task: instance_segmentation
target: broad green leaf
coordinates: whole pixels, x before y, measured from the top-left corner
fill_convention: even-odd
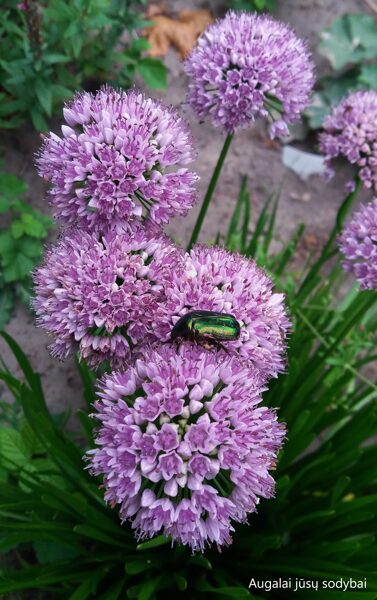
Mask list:
[[[363,86],[374,89],[377,89],[377,64],[369,64],[367,65],[362,65],[360,74],[358,78],[359,83]]]
[[[335,20],[330,27],[324,30],[321,34],[321,41],[318,48],[319,52],[328,59],[335,70],[339,70],[348,64],[361,62],[364,60],[377,56],[377,28],[375,20],[371,17],[365,14],[351,15],[347,14]]]

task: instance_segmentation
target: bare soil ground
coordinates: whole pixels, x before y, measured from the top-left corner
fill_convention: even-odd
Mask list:
[[[344,184],[349,174],[344,168],[329,184],[319,176],[313,176],[305,182],[283,166],[281,158],[281,147],[269,144],[263,125],[258,124],[255,128],[238,133],[233,143],[202,233],[202,241],[214,239],[218,231],[225,233],[233,209],[241,175],[247,174],[252,198],[252,210],[255,217],[266,198],[266,194],[282,186],[278,216],[277,238],[285,240],[300,222],[306,223],[307,245],[320,243],[332,225],[335,213],[344,195]],[[76,407],[81,404],[81,385],[73,359],[63,363],[51,358],[46,348],[47,340],[43,332],[35,328],[33,315],[23,307],[17,306],[7,330],[18,342],[29,357],[34,367],[41,373],[46,396],[52,411],[62,411],[67,405]],[[279,9],[276,16],[292,25],[299,35],[308,39],[320,74],[328,67],[315,51],[318,41],[318,33],[331,24],[334,18],[345,13],[371,13],[365,0],[279,0]],[[198,154],[194,167],[200,175],[199,197],[202,198],[223,142],[223,135],[213,128],[209,122],[200,125],[183,105],[187,81],[176,53],[170,50],[165,60],[169,70],[169,86],[167,91],[157,95],[164,101],[178,107],[190,123]],[[29,128],[25,128],[1,136],[0,149],[7,170],[22,176],[29,185],[28,201],[45,212],[49,211],[45,197],[45,186],[34,169],[34,155],[40,144],[39,136]],[[198,211],[198,206],[184,219],[178,219],[170,224],[168,232],[182,243],[187,241]],[[208,7],[219,17],[225,11],[222,3],[215,0],[205,3],[195,0],[188,3],[181,0],[166,3],[170,12],[178,12],[182,9]],[[316,151],[315,139],[304,144],[305,150]],[[5,349],[4,354],[10,367],[14,369],[14,363]],[[0,341],[0,350],[2,354],[4,349]]]

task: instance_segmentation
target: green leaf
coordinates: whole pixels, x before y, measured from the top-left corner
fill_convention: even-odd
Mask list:
[[[170,538],[163,535],[161,535],[144,542],[141,543],[136,546],[137,551],[138,550],[145,550],[164,545],[172,541],[171,540]]]
[[[102,595],[97,596],[96,600],[115,600],[122,599],[125,597],[120,595],[126,583],[125,578],[123,577],[114,582],[110,587],[106,588],[106,590]]]
[[[164,587],[167,587],[168,579],[166,575],[158,575],[157,577],[144,581],[140,585],[129,588],[127,593],[128,597],[132,598],[136,598],[139,600],[149,600],[155,597],[155,591]]]
[[[0,428],[0,465],[4,468],[13,471],[18,469],[28,464],[30,457],[27,447],[20,433],[14,429],[8,428]]]
[[[12,254],[14,250],[15,243],[13,237],[10,232],[11,231],[2,231],[4,232],[0,232],[0,255],[3,257]]]
[[[14,239],[19,239],[24,233],[25,232],[24,227],[22,220],[16,220],[12,222],[10,229],[12,235]]]
[[[5,196],[0,196],[0,214],[4,214],[5,213],[9,210],[10,206],[10,202],[9,201]]]
[[[9,322],[12,312],[14,304],[14,293],[10,286],[0,286],[0,328],[5,326]]]
[[[54,53],[50,53],[52,54],[47,54],[44,56],[44,60],[47,64],[66,63],[70,61],[70,60],[69,56],[62,54]]]
[[[43,238],[47,236],[47,232],[42,222],[36,218],[33,214],[27,213],[23,213],[21,218],[23,226],[24,231],[26,234],[36,238]]]
[[[320,80],[321,89],[313,94],[311,105],[305,112],[309,120],[309,124],[312,129],[317,129],[322,127],[324,119],[330,112],[333,107],[346,95],[351,91],[358,89],[359,83],[356,75],[351,72],[343,75],[335,79],[329,77],[325,77]]]
[[[352,15],[347,14],[335,20],[329,28],[324,30],[321,35],[321,42],[318,48],[319,52],[328,59],[335,70],[339,70],[349,64],[354,64],[365,60],[377,56],[377,27],[374,19],[366,14]]]
[[[74,529],[75,532],[86,537],[96,540],[100,541],[111,546],[118,546],[126,548],[126,545],[121,542],[116,540],[109,535],[100,531],[94,527],[86,525],[77,525]]]
[[[23,280],[16,283],[15,288],[16,297],[27,307],[30,308],[30,299],[32,291],[32,282],[30,278],[27,278]]]
[[[38,79],[35,83],[35,90],[38,101],[42,108],[48,116],[51,116],[52,110],[52,92],[48,82],[44,80]]]
[[[187,579],[181,575],[177,573],[174,573],[173,576],[176,583],[177,587],[179,590],[180,591],[184,591],[186,590],[188,586]]]
[[[42,245],[39,240],[24,236],[20,241],[18,246],[20,251],[24,255],[29,258],[36,259],[40,258],[42,253]]]
[[[140,74],[149,87],[153,89],[166,89],[167,85],[167,69],[165,65],[158,59],[149,57],[147,58],[142,58],[137,62],[136,67],[137,70]]]
[[[102,569],[98,569],[97,571],[88,575],[76,589],[74,593],[70,595],[68,600],[87,600],[87,598],[91,597],[96,595],[96,592],[99,582],[105,577],[106,573]]]
[[[149,559],[140,559],[132,560],[127,560],[125,566],[125,570],[127,574],[132,575],[136,575],[143,572],[147,571],[154,567],[156,567],[157,561]]]
[[[358,78],[359,83],[363,86],[365,86],[373,89],[377,89],[377,64],[372,64],[368,65],[362,65],[360,74]]]
[[[56,541],[52,542],[46,541],[38,541],[34,543],[34,548],[38,561],[42,564],[49,564],[58,561],[70,560],[74,558],[79,555],[79,549],[60,543]]]
[[[0,195],[5,197],[9,200],[14,199],[26,192],[28,187],[25,182],[15,175],[11,173],[0,173]]]
[[[241,587],[226,586],[222,587],[214,587],[205,581],[198,581],[195,587],[199,591],[207,593],[211,593],[237,599],[248,598],[252,597],[247,588]]]
[[[48,131],[49,127],[47,122],[43,116],[39,108],[37,107],[33,107],[31,108],[30,109],[30,115],[33,125],[37,131],[41,132],[45,132]]]
[[[22,279],[26,276],[30,274],[33,269],[35,265],[34,261],[22,254],[17,254],[12,257],[12,259],[4,268],[4,282],[12,282],[17,281]]]

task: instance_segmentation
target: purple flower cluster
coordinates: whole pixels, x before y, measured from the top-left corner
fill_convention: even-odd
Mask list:
[[[314,82],[313,64],[305,44],[288,26],[267,16],[229,11],[226,17],[207,29],[201,37],[185,64],[186,73],[190,76],[188,102],[199,117],[211,116],[215,124],[228,132],[250,124],[258,117],[268,117],[272,123],[270,130],[272,135],[286,135],[288,131],[288,124],[298,120],[301,112],[307,107]]]
[[[166,223],[173,215],[185,215],[196,199],[194,185],[198,176],[184,167],[193,160],[193,149],[190,135],[185,124],[176,112],[134,91],[128,93],[105,88],[94,95],[87,93],[78,94],[64,110],[66,125],[62,125],[62,137],[50,133],[43,146],[38,159],[39,174],[52,183],[50,197],[57,218],[63,223],[91,227],[113,225],[118,221],[128,225],[134,219],[140,219],[148,211],[151,219],[158,223]]]
[[[345,257],[344,266],[345,270],[352,272],[359,283],[362,289],[372,289],[377,290],[377,197],[372,202],[362,206],[352,217],[350,221],[346,225],[339,239],[339,246],[341,251]]]
[[[262,386],[256,370],[253,374],[234,357],[222,357],[200,350],[197,345],[188,343],[177,351],[172,347],[146,348],[132,368],[106,377],[101,383],[99,395],[101,399],[95,403],[96,417],[100,424],[96,442],[99,447],[88,452],[91,473],[104,475],[105,499],[112,505],[119,504],[121,519],[130,520],[139,538],[151,537],[160,531],[192,549],[203,551],[206,545],[214,543],[219,546],[231,543],[232,521],[245,522],[248,513],[255,511],[260,497],[268,498],[273,495],[274,481],[268,471],[275,466],[276,456],[285,434],[284,426],[278,423],[274,411],[260,406]]]
[[[331,177],[334,172],[330,165],[336,157],[344,157],[352,164],[356,166],[357,172],[365,187],[377,191],[377,91],[360,91],[351,94],[333,109],[331,114],[326,118],[323,125],[324,131],[320,136],[320,149],[326,155],[327,173]],[[353,184],[349,182],[348,186]]]
[[[50,195],[59,222],[69,227],[34,274],[36,322],[52,336],[51,353],[62,359],[75,350],[95,368],[106,360],[113,371],[100,382],[95,418],[99,421],[94,448],[87,456],[91,473],[103,476],[106,500],[111,506],[120,505],[120,518],[131,522],[138,538],[148,538],[160,532],[200,552],[213,543],[218,547],[231,543],[232,522],[246,522],[247,514],[255,511],[260,498],[272,497],[275,483],[269,472],[273,468],[286,431],[272,410],[260,405],[267,381],[284,369],[285,344],[290,325],[282,294],[274,293],[271,280],[254,262],[224,249],[196,246],[186,254],[165,237],[160,226],[175,215],[184,215],[194,203],[196,175],[184,167],[194,159],[190,136],[178,114],[136,92],[126,93],[104,88],[95,95],[80,93],[64,110],[65,121],[61,138],[53,133],[46,139],[38,159],[39,173],[52,183]],[[307,102],[313,79],[312,65],[304,46],[288,28],[266,17],[229,13],[225,20],[207,31],[186,66],[194,77],[189,93],[199,114],[211,113],[228,132],[260,115],[271,115],[273,132],[285,133],[287,123],[295,120]],[[195,310],[213,311],[234,316],[240,327],[240,337],[222,348],[203,346],[200,339],[170,340],[173,327],[181,317]]]
[[[82,358],[86,358],[93,367],[108,359],[113,367],[123,365],[125,360],[130,358],[130,352],[135,344],[150,339],[158,304],[164,300],[164,280],[181,260],[181,251],[152,228],[148,231],[140,227],[131,234],[110,231],[101,237],[85,231],[75,230],[67,235],[54,247],[47,252],[44,263],[36,272],[34,309],[37,315],[37,323],[56,339],[50,347],[53,355],[64,359],[73,349],[78,349]]]
[[[285,341],[290,324],[284,306],[284,295],[272,292],[272,282],[254,262],[224,249],[197,246],[186,256],[152,227],[148,232],[140,227],[132,233],[109,232],[100,238],[93,233],[77,231],[67,235],[47,253],[44,265],[37,270],[35,278],[36,294],[34,305],[38,318],[37,323],[56,338],[50,349],[54,355],[64,359],[77,346],[82,357],[95,367],[107,358],[114,369],[129,360],[132,348],[154,341],[168,342],[174,325],[180,317],[193,310],[207,310],[231,314],[238,320],[241,330],[240,339],[227,343],[227,351],[247,362],[250,368],[257,369],[266,380],[284,370]]]
[[[171,273],[163,305],[159,305],[154,332],[163,340],[168,340],[172,328],[181,316],[192,310],[207,310],[231,314],[235,316],[241,326],[241,337],[237,340],[227,343],[227,352],[238,355],[249,363],[249,367],[258,369],[265,379],[275,376],[284,370],[285,364],[284,359],[285,341],[290,325],[284,306],[284,295],[272,291],[272,283],[263,270],[251,260],[221,248],[197,245],[184,258],[184,268]]]

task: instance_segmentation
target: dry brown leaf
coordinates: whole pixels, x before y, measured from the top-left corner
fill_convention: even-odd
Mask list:
[[[145,29],[144,34],[149,41],[150,47],[147,54],[154,57],[166,55],[171,45],[176,48],[182,58],[186,57],[191,51],[195,44],[197,39],[207,26],[213,22],[213,18],[211,14],[208,10],[185,10],[180,12],[176,18],[168,17],[160,13],[162,10],[161,5],[150,5],[146,17],[152,19],[154,23],[151,27]]]

